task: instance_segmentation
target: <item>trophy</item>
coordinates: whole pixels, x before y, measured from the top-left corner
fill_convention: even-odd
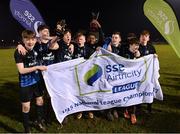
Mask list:
[[[65,19],[61,19],[63,20],[58,21],[56,27],[56,35],[62,38],[65,30],[66,24],[66,23]]]
[[[92,16],[92,19],[98,20],[99,16],[99,12],[95,13],[96,12],[91,12]]]

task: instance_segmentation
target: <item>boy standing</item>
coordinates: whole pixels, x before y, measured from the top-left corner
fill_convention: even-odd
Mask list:
[[[26,133],[29,133],[30,131],[29,118],[30,107],[30,103],[34,96],[36,98],[37,114],[38,122],[38,126],[44,133],[46,130],[46,129],[42,121],[43,121],[43,90],[41,87],[39,82],[40,78],[40,71],[42,71],[46,70],[46,66],[37,66],[38,64],[37,59],[38,53],[33,49],[36,42],[36,37],[35,33],[29,30],[24,30],[22,33],[22,40],[25,46],[25,48],[27,51],[27,53],[25,55],[19,54],[17,48],[15,51],[14,56],[17,68],[18,68],[19,74],[20,94],[20,98],[22,106],[23,122],[24,128]]]
[[[139,50],[141,54],[141,56],[143,56],[151,54],[156,54],[156,51],[153,45],[149,43],[150,38],[150,34],[149,31],[145,30],[141,32],[140,37],[140,43]]]
[[[77,44],[75,45],[74,50],[74,59],[77,58],[83,57],[88,59],[89,57],[89,55],[87,55],[88,50],[90,49],[87,45],[86,43],[86,39],[85,35],[81,34],[83,33],[78,33],[76,39]],[[89,111],[88,112],[88,117],[92,119],[94,118],[94,116],[93,112]],[[83,112],[79,112],[77,115],[77,119],[81,119],[83,115]]]
[[[118,55],[122,56],[124,51],[124,47],[122,47],[121,41],[121,37],[120,32],[116,31],[112,33],[111,41],[108,45],[107,50]],[[107,112],[107,118],[109,121],[113,121],[115,117],[117,120],[119,117],[117,110],[119,108],[110,108],[112,109],[108,109]]]
[[[134,37],[134,38],[129,39],[128,41],[129,47],[128,45],[128,50],[126,50],[126,52],[122,56],[128,59],[136,59],[140,57],[139,47],[139,43],[138,39]],[[134,105],[132,106],[126,107],[124,113],[124,117],[129,119],[130,118],[132,124],[136,124],[137,121],[136,116],[136,105]],[[129,112],[131,113],[129,116]]]
[[[153,45],[149,43],[150,38],[150,34],[149,31],[145,30],[143,30],[140,35],[140,44],[139,49],[141,56],[145,56],[150,54],[154,54],[155,57],[157,57],[156,51]],[[152,103],[150,103],[147,105],[147,109],[150,114],[152,110]]]

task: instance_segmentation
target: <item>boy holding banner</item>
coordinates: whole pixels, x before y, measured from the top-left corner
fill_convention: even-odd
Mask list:
[[[34,48],[36,41],[36,37],[35,33],[29,30],[24,30],[22,33],[22,40],[25,46],[25,48],[27,51],[27,53],[25,55],[19,54],[17,48],[15,51],[14,56],[19,73],[20,93],[20,98],[22,106],[23,122],[24,128],[26,133],[29,133],[30,131],[29,119],[30,105],[31,101],[35,96],[36,100],[37,114],[38,127],[44,132],[46,131],[46,129],[42,121],[43,121],[43,114],[44,116],[43,109],[43,90],[40,81],[40,71],[42,71],[46,70],[46,66],[38,66],[37,58],[38,54],[34,49]]]
[[[149,43],[150,38],[150,34],[149,31],[145,30],[143,30],[140,35],[140,44],[139,49],[141,56],[145,56],[150,54],[154,54],[155,57],[157,57],[156,51],[153,45]],[[150,114],[152,110],[152,103],[148,103],[150,104],[147,104],[147,109]]]
[[[112,33],[111,41],[108,45],[107,50],[118,55],[122,56],[124,51],[124,48],[121,43],[121,37],[120,32],[116,31]],[[111,121],[113,121],[115,117],[117,120],[119,117],[117,110],[117,108],[110,108],[112,109],[108,109],[107,112],[107,119]]]
[[[128,42],[128,48],[124,54],[122,56],[128,59],[136,59],[140,57],[141,56],[139,50],[139,43],[138,39],[134,36],[135,37],[129,38],[127,44]],[[136,124],[137,121],[136,116],[136,105],[132,105],[134,106],[130,106],[126,108],[125,107],[124,116],[124,117],[128,119],[130,118],[132,124]],[[129,116],[129,112],[131,113]]]
[[[55,54],[56,54],[54,50],[58,48],[58,44],[56,42],[58,39],[58,37],[50,37],[49,28],[47,25],[40,25],[37,30],[39,35],[38,42],[35,44],[34,49],[37,53],[38,54],[37,58],[38,62],[39,65],[43,65],[47,66],[52,64],[55,63]],[[41,84],[43,87],[45,94],[45,98],[46,116],[46,124],[49,123],[50,123],[50,113],[53,113],[49,111],[52,109],[51,105],[50,98],[46,90],[46,88],[42,75],[40,77]],[[27,51],[28,52],[20,43],[17,48],[18,52],[22,54],[22,55],[26,55]]]
[[[88,52],[91,48],[88,47],[86,43],[86,38],[84,34],[82,33],[78,33],[76,37],[76,43],[77,43],[74,48],[74,59],[77,58],[83,57],[87,59],[89,58]],[[89,111],[88,112],[88,117],[91,119],[95,118],[94,117],[94,116],[93,112]],[[77,115],[77,119],[81,119],[83,115],[83,112],[79,112]]]

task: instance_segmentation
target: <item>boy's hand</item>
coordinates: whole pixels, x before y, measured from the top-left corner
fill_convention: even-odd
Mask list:
[[[158,58],[158,55],[156,54],[153,55],[155,56],[153,57]]]
[[[102,48],[100,47],[98,47],[97,46],[96,51],[98,51]]]
[[[75,53],[74,52],[74,45],[72,44],[71,43],[68,49],[71,54]]]
[[[36,66],[37,70],[43,71],[47,70],[47,67],[45,66]]]
[[[18,44],[17,48],[15,49],[18,49],[18,53],[24,55],[26,55],[27,51],[22,45],[23,44]]]
[[[93,23],[97,25],[99,29],[100,27],[101,29],[101,26],[99,22],[97,20],[93,19],[90,23]]]
[[[134,54],[134,56],[137,57],[135,58],[140,57],[140,53],[139,50],[136,50]]]

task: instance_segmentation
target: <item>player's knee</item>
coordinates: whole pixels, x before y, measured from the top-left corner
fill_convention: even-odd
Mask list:
[[[43,105],[44,102],[42,96],[41,98],[37,98],[36,100],[36,104],[40,106]]]
[[[24,105],[22,106],[22,110],[24,113],[28,113],[30,110],[30,106],[28,105]]]

